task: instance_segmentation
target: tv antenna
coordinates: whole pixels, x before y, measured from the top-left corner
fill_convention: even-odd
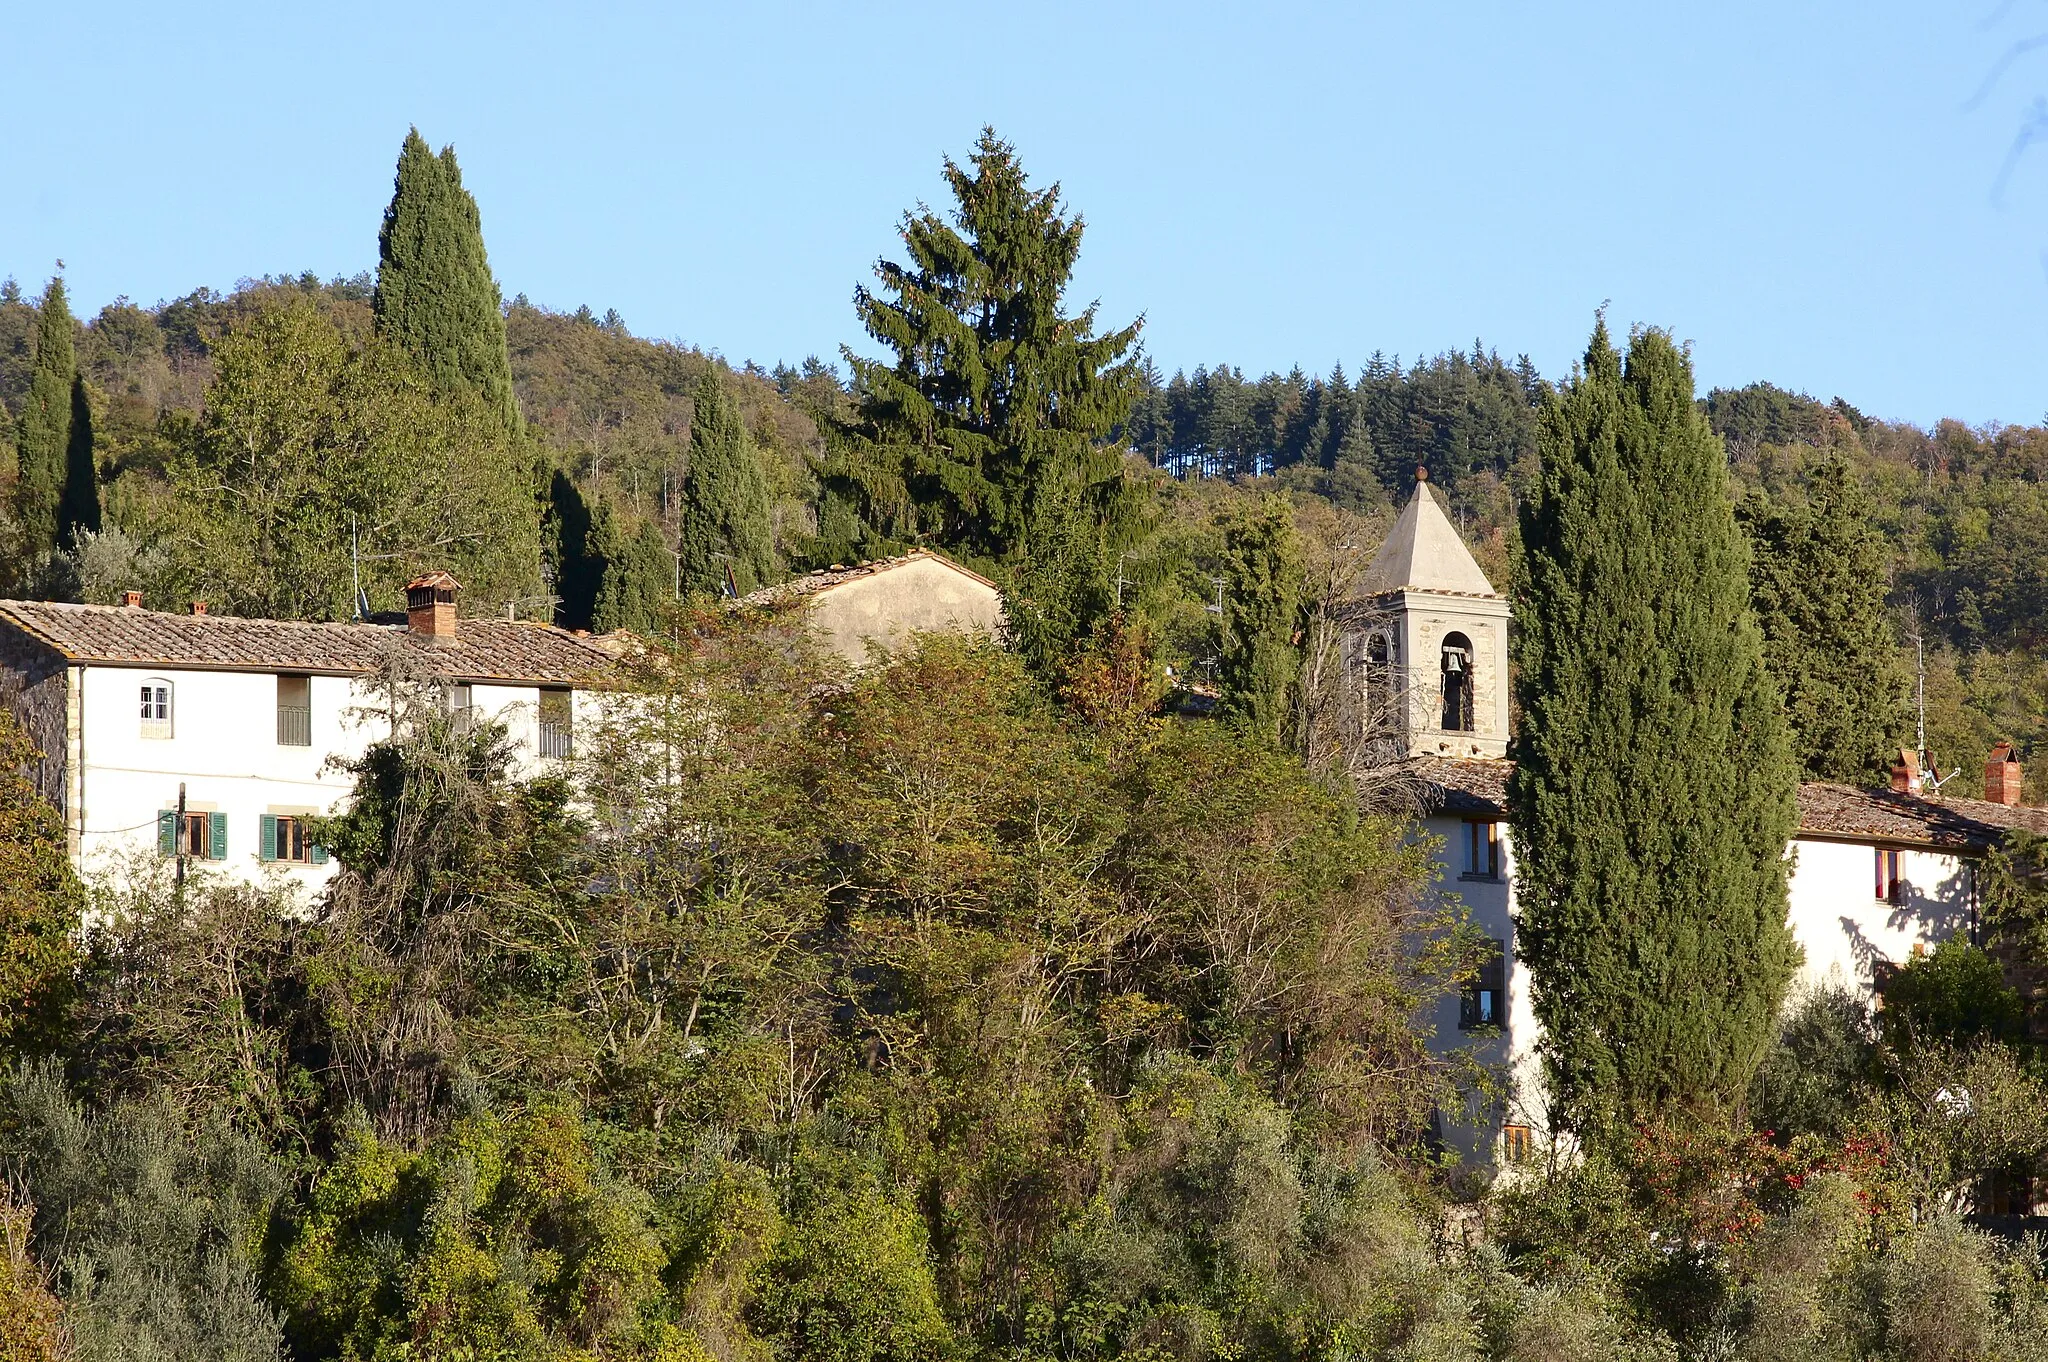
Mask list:
[[[360,574],[360,561],[357,516],[351,512],[351,559],[354,596],[355,617],[357,622],[366,622],[369,617],[368,603],[363,591]]]

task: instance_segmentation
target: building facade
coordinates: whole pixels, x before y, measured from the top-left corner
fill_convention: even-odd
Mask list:
[[[251,879],[279,869],[311,889],[325,882],[335,868],[311,834],[311,820],[337,812],[353,781],[341,766],[393,730],[388,677],[404,674],[435,685],[458,723],[485,717],[506,725],[525,769],[570,754],[583,685],[610,664],[611,656],[588,640],[544,624],[456,618],[454,579],[438,572],[412,584],[405,624],[299,623],[143,610],[136,592],[123,607],[0,601],[0,701],[14,712],[42,754],[36,782],[62,814],[73,864],[85,875],[117,874],[135,858],[173,858]]]
[[[962,632],[998,637],[1003,625],[1001,593],[994,583],[942,555],[923,549],[902,556],[823,570],[750,594],[741,604],[757,608],[801,609],[809,627],[827,649],[857,666],[868,660],[872,648],[893,649],[918,634]]]

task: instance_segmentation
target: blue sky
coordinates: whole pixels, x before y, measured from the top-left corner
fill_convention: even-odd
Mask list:
[[[503,288],[556,308],[617,308],[633,330],[768,363],[861,342],[849,302],[907,206],[942,195],[938,164],[990,121],[1090,222],[1076,289],[1112,322],[1144,312],[1147,348],[1164,369],[1228,360],[1254,372],[1486,343],[1566,372],[1603,300],[1616,323],[1657,322],[1692,340],[1703,387],[1765,378],[1897,419],[2038,422],[2048,410],[2048,142],[2022,158],[1998,192],[2013,138],[2048,85],[2048,49],[2019,58],[1971,105],[2012,44],[2048,29],[2044,0],[1683,5],[1471,1],[1458,5],[668,5],[28,6],[10,16],[1,48],[11,125],[0,145],[0,269],[34,290],[59,256],[82,311],[124,294],[144,303],[268,271],[350,273],[375,265],[375,231],[406,126],[457,148]]]

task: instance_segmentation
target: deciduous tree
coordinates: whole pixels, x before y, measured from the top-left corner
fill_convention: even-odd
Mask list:
[[[531,489],[531,464],[488,410],[466,392],[436,394],[396,352],[376,337],[353,343],[307,301],[265,307],[219,342],[205,417],[170,469],[172,496],[151,505],[154,535],[174,560],[185,587],[237,614],[284,619],[348,619],[354,614],[350,552],[354,539],[374,604],[395,604],[408,577],[439,566],[456,572],[470,601],[488,606],[537,593],[540,581],[539,522]]]

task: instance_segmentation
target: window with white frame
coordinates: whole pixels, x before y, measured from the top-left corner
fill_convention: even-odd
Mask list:
[[[140,734],[143,738],[168,739],[173,736],[173,686],[168,680],[150,677],[142,682],[140,688]]]

